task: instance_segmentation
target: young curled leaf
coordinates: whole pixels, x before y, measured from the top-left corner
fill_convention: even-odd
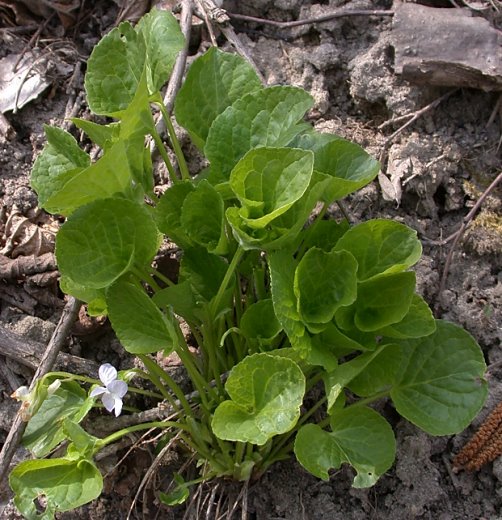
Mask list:
[[[296,423],[300,415],[300,409],[305,391],[305,377],[296,363],[290,359],[277,357],[262,353],[247,357],[232,369],[225,386],[230,399],[220,404],[215,411],[211,425],[216,436],[224,440],[230,440],[262,445],[274,436],[289,431]]]

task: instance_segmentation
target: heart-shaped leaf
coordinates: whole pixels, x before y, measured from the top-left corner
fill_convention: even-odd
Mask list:
[[[487,382],[483,379],[486,368],[482,352],[474,339],[464,329],[448,322],[437,320],[437,327],[434,333],[423,338],[398,342],[402,346],[403,360],[390,394],[398,412],[411,422],[433,435],[447,435],[459,432],[466,428],[481,408],[487,396]]]
[[[122,275],[136,266],[142,269],[148,266],[156,253],[159,245],[157,228],[147,208],[125,199],[112,198],[98,200],[80,208],[72,214],[56,236],[56,254],[61,273],[84,287],[100,289],[109,286]]]
[[[302,427],[297,434],[294,449],[298,461],[310,472],[316,476],[325,480],[329,479],[328,470],[332,468],[338,469],[344,463],[350,464],[357,472],[352,486],[356,488],[365,488],[374,485],[380,476],[392,466],[395,456],[395,441],[392,429],[385,419],[372,409],[363,406],[346,408],[335,413],[330,420],[331,432],[324,431],[318,425],[308,424]]]
[[[195,60],[188,71],[185,81],[176,98],[175,107],[176,118],[180,125],[187,129],[198,148],[203,149],[211,126],[215,118],[229,106],[244,95],[260,89],[262,85],[260,80],[256,73],[246,60],[237,55],[223,52],[212,46],[207,52]]]

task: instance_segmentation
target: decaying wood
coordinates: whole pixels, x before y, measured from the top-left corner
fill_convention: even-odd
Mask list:
[[[0,281],[0,302],[1,300],[17,308],[30,315],[34,315],[36,306],[38,301],[32,296],[21,286],[10,284],[5,284]]]
[[[427,7],[414,3],[403,3],[396,0],[394,7],[395,14],[393,20],[392,39],[395,50],[395,72],[411,82],[433,85],[477,88],[488,91],[502,90],[502,33],[490,25],[488,21],[481,17],[474,17],[469,9],[447,9]]]
[[[24,365],[34,370],[40,365],[40,361],[45,350],[45,345],[25,338],[0,325],[0,355],[11,358]],[[85,359],[65,353],[60,352],[57,357],[54,368],[55,370],[84,375],[92,377],[97,377],[99,365],[93,361]]]

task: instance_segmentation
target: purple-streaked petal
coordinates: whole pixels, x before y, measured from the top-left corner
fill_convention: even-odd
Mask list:
[[[101,397],[104,406],[108,412],[110,412],[114,409],[116,404],[114,396],[110,393],[109,394],[108,392],[103,394],[102,399]]]
[[[106,392],[107,392],[107,389],[103,387],[97,386],[99,387],[95,387],[90,393],[90,397],[95,397],[101,395]]]
[[[121,398],[127,393],[128,387],[126,383],[124,381],[120,380],[113,380],[107,387],[110,392],[114,395],[120,398]]]
[[[103,384],[107,386],[113,381],[117,378],[117,370],[111,364],[107,363],[100,366],[99,371],[99,377]]]
[[[122,399],[115,397],[114,402],[115,402],[114,406],[115,410],[115,415],[117,418],[120,414],[122,410]]]

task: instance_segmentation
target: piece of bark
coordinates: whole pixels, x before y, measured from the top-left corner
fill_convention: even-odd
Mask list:
[[[433,85],[477,88],[487,91],[502,90],[502,32],[496,30],[485,18],[472,16],[471,10],[455,8],[433,8],[411,3],[403,3],[396,0],[394,7],[395,11],[392,30],[392,41],[395,51],[394,71],[410,82]]]
[[[0,326],[0,354],[14,359],[18,362],[35,370],[39,365],[46,348],[42,343],[37,342],[25,338],[8,330],[7,328]],[[93,361],[60,352],[56,360],[54,370],[89,376],[96,378],[98,375],[99,364]]]
[[[20,256],[14,259],[8,257],[4,255],[0,254],[0,279],[11,280],[17,280],[25,277],[25,276],[48,272],[49,271],[55,271],[57,267],[54,253],[46,253],[39,256],[32,255],[28,256]]]

